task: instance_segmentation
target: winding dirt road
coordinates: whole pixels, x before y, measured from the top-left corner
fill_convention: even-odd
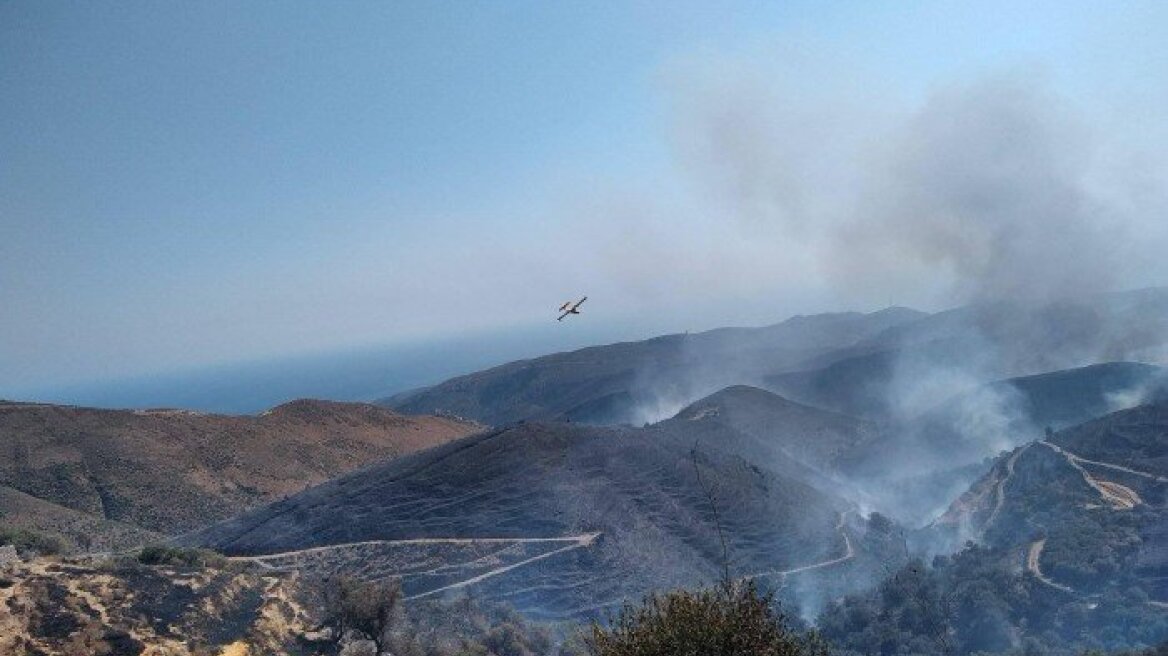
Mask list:
[[[460,545],[492,544],[565,543],[562,547],[493,569],[473,577],[411,596],[405,599],[418,599],[469,586],[533,563],[570,551],[592,546],[602,533],[594,532],[578,535],[553,538],[425,538],[394,540],[373,540],[306,548],[297,550],[252,556],[232,556],[228,560],[234,562],[252,563],[269,570],[295,569],[297,559],[307,556],[369,546],[395,546],[455,544]],[[840,564],[853,559],[857,553],[845,526],[846,517],[851,511],[838,513],[836,528],[843,540],[845,551],[842,556],[786,570],[772,570],[745,576],[740,580],[777,576],[783,577]],[[422,573],[432,573],[438,570],[455,568],[472,564],[477,561],[465,563],[453,563]]]
[[[1052,448],[1062,453],[1075,461],[1123,472],[1155,481],[1161,483],[1168,483],[1168,477],[1156,475],[1151,473],[1133,469],[1123,466],[1084,458],[1069,452],[1056,445],[1042,440],[1041,443]]]
[[[1088,472],[1080,463],[1086,463],[1109,468],[1147,477],[1157,480],[1161,478],[1149,474],[1132,470],[1116,465],[1081,458],[1052,443],[1043,440],[1038,443],[1051,449],[1063,456],[1071,466],[1075,468],[1081,475],[1086,483],[1098,492],[1103,499],[1115,510],[1130,510],[1143,502],[1140,496],[1133,490],[1115,482],[1097,479]]]
[[[1029,546],[1026,559],[1026,569],[1041,582],[1051,587],[1070,593],[1074,592],[1072,588],[1055,582],[1044,575],[1040,568],[1040,557],[1045,545],[1046,538],[1032,542]]]
[[[1041,439],[1037,443],[1049,448],[1063,456],[1082,476],[1086,483],[1096,490],[1107,503],[1115,510],[1130,510],[1144,502],[1137,492],[1121,484],[1096,478],[1081,465],[1083,463],[1126,473],[1162,483],[1168,483],[1168,477],[1160,476],[1122,466],[1080,457],[1050,442]],[[1027,551],[1026,568],[1035,578],[1046,585],[1064,592],[1076,593],[1071,587],[1055,582],[1044,574],[1040,568],[1040,559],[1046,542],[1045,538],[1031,543]],[[1149,600],[1147,604],[1159,609],[1168,610],[1168,602]]]
[[[741,577],[740,581],[775,576],[782,577],[803,572],[832,566],[848,561],[855,557],[855,550],[845,526],[845,518],[851,511],[839,513],[836,528],[844,540],[845,554],[840,557],[787,570],[772,570]]]
[[[1026,561],[1026,569],[1038,580],[1046,585],[1067,593],[1078,594],[1073,588],[1053,581],[1041,571],[1039,562],[1046,540],[1042,539],[1029,544]],[[1147,605],[1163,610],[1168,610],[1168,602],[1148,600]],[[1088,599],[1097,595],[1087,595]]]
[[[230,556],[229,561],[252,563],[269,570],[296,569],[295,561],[300,557],[348,549],[370,546],[400,546],[453,544],[462,545],[495,544],[568,543],[563,547],[494,569],[464,580],[406,598],[415,599],[437,594],[444,591],[468,586],[532,563],[569,551],[592,546],[602,533],[594,532],[579,535],[553,538],[425,538],[394,540],[375,540],[332,545],[254,556]],[[443,567],[454,568],[471,564],[482,560],[482,558],[465,563],[451,564]],[[278,561],[290,561],[285,565]]]
[[[575,541],[567,546],[508,565],[491,570],[483,574],[458,582],[405,598],[408,600],[422,598],[450,590],[468,586],[528,564],[568,551],[591,546],[601,533],[591,533],[575,537]]]
[[[601,533],[597,532],[572,536],[552,538],[508,538],[504,537],[486,538],[424,538],[389,540],[374,540],[335,544],[276,553],[251,556],[229,556],[228,561],[253,562],[285,558],[293,558],[297,556],[365,546],[400,546],[434,544],[499,544],[532,543],[576,542],[587,541],[590,545]]]
[[[997,484],[995,488],[995,505],[989,517],[983,525],[981,530],[984,532],[995,520],[1004,504],[1005,496],[1005,486],[1010,479],[1014,474],[1015,464],[1019,456],[1032,445],[1029,444],[1017,450],[1008,458],[1006,465],[1006,474]]]

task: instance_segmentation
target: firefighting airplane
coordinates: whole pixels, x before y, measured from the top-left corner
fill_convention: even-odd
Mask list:
[[[587,299],[587,295],[573,304],[571,301],[565,303],[557,310],[562,313],[558,318],[557,321],[561,321],[569,315],[580,314],[578,308]]]

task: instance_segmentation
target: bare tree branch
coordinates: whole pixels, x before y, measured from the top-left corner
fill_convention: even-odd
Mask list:
[[[723,572],[723,583],[731,584],[730,567],[728,549],[717,506],[715,492],[703,479],[698,459],[698,449],[699,441],[695,441],[691,454],[691,458],[697,479],[700,486],[707,498],[711,507],[717,533],[721,544]]]

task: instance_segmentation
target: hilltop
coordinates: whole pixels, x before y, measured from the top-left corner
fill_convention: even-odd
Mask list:
[[[719,391],[686,407],[678,413],[677,418],[693,421],[717,422],[752,438],[767,455],[779,453],[815,469],[831,470],[837,467],[841,458],[877,438],[879,429],[871,422],[795,402],[769,391],[746,385],[736,385]]]

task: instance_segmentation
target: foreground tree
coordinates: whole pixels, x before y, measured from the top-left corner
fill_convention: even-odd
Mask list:
[[[348,576],[338,576],[327,582],[324,591],[324,625],[332,628],[335,639],[339,641],[349,633],[355,631],[374,643],[378,654],[387,650],[400,615],[402,595],[399,583],[395,580],[372,582],[363,582]]]
[[[772,595],[761,595],[752,582],[740,583],[724,582],[715,587],[694,591],[681,590],[648,597],[641,606],[625,606],[607,628],[595,622],[585,640],[588,650],[595,656],[826,656],[829,650],[814,633],[804,634],[789,629],[783,615],[775,610]]]

